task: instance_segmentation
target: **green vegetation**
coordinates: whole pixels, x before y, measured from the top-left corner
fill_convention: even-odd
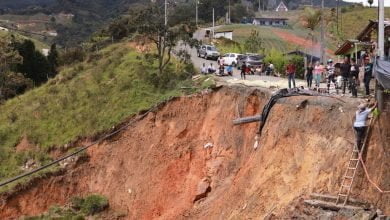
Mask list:
[[[24,218],[24,220],[49,220],[53,219],[64,220],[84,220],[88,216],[93,216],[97,215],[105,210],[109,207],[108,199],[102,195],[93,194],[83,198],[81,197],[75,197],[71,200],[70,204],[66,207],[54,206],[50,208],[48,212],[39,216],[29,217]]]
[[[355,39],[356,37],[363,29],[369,22],[369,20],[377,20],[378,14],[377,8],[357,7],[347,7],[345,13],[342,13],[342,22],[340,22],[341,26],[341,30],[340,37],[342,39]],[[385,13],[386,15],[390,15],[390,8],[386,8]],[[334,27],[337,24],[333,24]]]
[[[192,66],[179,62],[171,62],[165,70],[164,79],[156,79],[157,63],[154,59],[148,59],[148,55],[141,55],[124,43],[112,45],[100,51],[89,55],[85,61],[62,69],[57,77],[47,83],[16,98],[10,100],[0,106],[0,141],[1,145],[0,152],[0,177],[2,181],[23,171],[19,168],[30,159],[34,159],[38,165],[44,164],[51,160],[47,153],[51,148],[60,147],[81,137],[92,136],[111,128],[130,116],[172,96],[181,95],[180,86],[191,84],[186,81],[193,72]],[[15,147],[23,136],[39,148],[16,152]]]
[[[222,27],[217,31],[234,30],[234,33],[233,33],[235,41],[241,44],[245,43],[246,39],[250,37],[253,31],[259,32],[258,33],[261,38],[263,43],[262,46],[265,50],[269,50],[274,49],[284,52],[287,52],[295,48],[294,47],[294,46],[278,37],[273,31],[273,27],[256,26],[250,25],[243,25],[241,24],[237,25],[230,25]],[[233,51],[228,51],[231,52]]]

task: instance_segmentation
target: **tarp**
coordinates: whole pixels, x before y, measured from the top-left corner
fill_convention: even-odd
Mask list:
[[[378,81],[382,86],[385,89],[390,89],[390,61],[387,61],[377,60],[375,67],[375,71],[376,77]]]

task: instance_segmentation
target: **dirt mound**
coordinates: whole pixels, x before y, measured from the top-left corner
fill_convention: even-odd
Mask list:
[[[216,92],[176,99],[168,103],[158,111],[149,115],[112,139],[88,150],[89,160],[53,177],[39,180],[26,189],[10,195],[3,195],[3,203],[0,214],[0,219],[8,219],[26,215],[38,215],[54,204],[65,204],[71,197],[95,193],[103,194],[108,198],[112,209],[127,213],[127,219],[178,219],[191,218],[202,219],[261,218],[267,216],[285,217],[289,204],[313,192],[336,193],[352,146],[353,134],[351,128],[351,117],[354,111],[354,107],[326,97],[297,97],[281,100],[272,110],[260,140],[260,148],[254,151],[253,147],[257,124],[252,124],[234,127],[231,121],[236,118],[259,113],[269,97],[268,92],[242,88],[223,88]],[[389,150],[384,148],[386,141],[378,138],[387,134],[377,126],[374,131],[371,144],[367,154],[369,170],[381,186],[388,187],[390,178],[388,172],[389,162],[385,160]],[[390,197],[376,193],[362,176],[353,190],[354,196],[371,202],[388,212]],[[296,105],[307,98],[308,104],[306,108],[297,110]]]

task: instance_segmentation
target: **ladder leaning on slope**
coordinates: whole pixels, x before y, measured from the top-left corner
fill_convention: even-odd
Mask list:
[[[344,175],[341,184],[337,198],[336,202],[336,206],[337,205],[343,201],[343,207],[347,204],[352,188],[353,183],[357,172],[357,170],[360,164],[360,158],[359,158],[363,153],[365,149],[367,141],[370,131],[372,123],[374,119],[373,115],[370,120],[368,128],[365,135],[364,141],[363,143],[360,152],[359,150],[356,143],[355,143]]]

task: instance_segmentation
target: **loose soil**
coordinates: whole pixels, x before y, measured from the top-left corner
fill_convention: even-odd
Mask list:
[[[319,54],[320,52],[320,45],[321,44],[317,43],[312,44],[311,40],[300,37],[291,33],[289,33],[285,31],[276,29],[272,29],[273,32],[282,39],[292,44],[300,46],[309,51],[312,51],[314,47],[314,54]],[[333,56],[334,52],[335,51],[329,50],[331,49],[326,49],[326,53]]]
[[[260,146],[257,150],[253,149],[255,136],[258,127],[257,123],[238,126],[232,126],[232,119],[258,114],[270,96],[269,92],[246,88],[230,88],[224,87],[218,91],[174,99],[115,137],[89,149],[88,159],[50,177],[37,180],[28,186],[9,194],[2,195],[3,204],[0,208],[0,219],[11,219],[40,214],[55,204],[65,205],[73,196],[81,196],[93,193],[103,194],[109,199],[111,209],[126,214],[125,219],[260,219],[271,215],[276,219],[291,217],[296,203],[313,192],[333,194],[337,193],[352,147],[353,133],[351,127],[351,118],[354,114],[356,103],[348,104],[326,97],[296,97],[279,100],[271,112],[260,139]],[[368,169],[374,180],[383,188],[390,188],[390,177],[388,156],[390,152],[388,140],[390,128],[388,115],[382,114],[380,122],[375,125],[366,157]],[[370,202],[390,214],[390,195],[382,195],[373,189],[360,170],[353,191],[353,197]],[[307,99],[309,104],[303,109],[297,110],[295,106]]]

